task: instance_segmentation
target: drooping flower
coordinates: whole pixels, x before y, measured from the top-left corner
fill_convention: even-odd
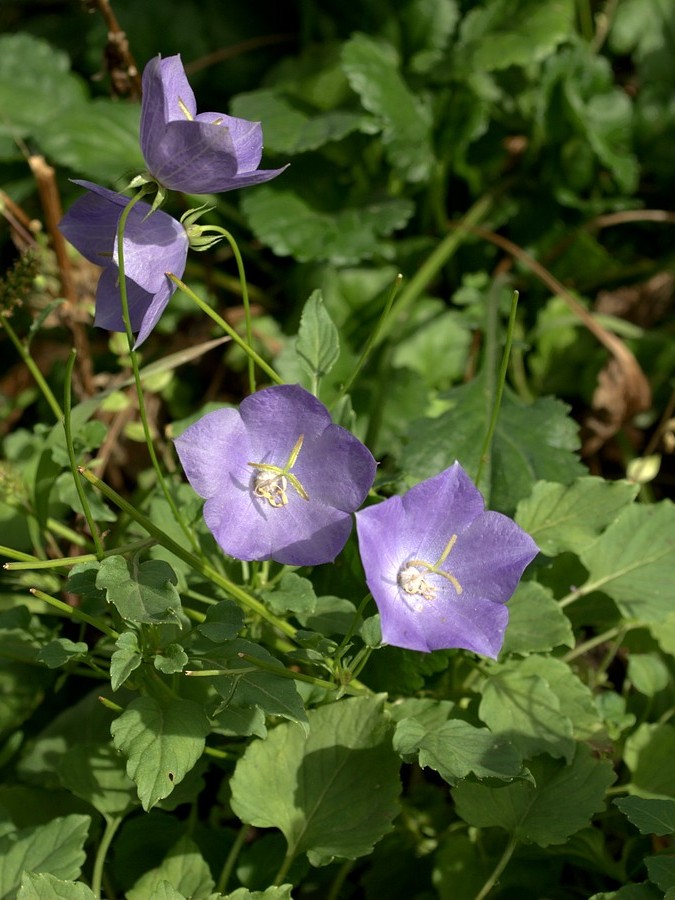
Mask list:
[[[453,466],[414,487],[402,496],[394,496],[381,503],[359,511],[356,516],[359,546],[368,586],[379,609],[383,642],[402,648],[423,651],[461,647],[496,659],[502,645],[508,618],[506,603],[512,595],[525,568],[539,552],[531,537],[509,518],[499,513],[485,510],[482,496],[458,462]]]
[[[137,334],[136,347],[144,342],[156,324],[176,288],[166,273],[171,272],[181,279],[184,271],[188,247],[188,236],[183,225],[162,211],[152,211],[148,204],[139,201],[131,210],[126,223],[124,237],[124,261],[129,309],[132,331]],[[89,261],[104,268],[97,287],[95,325],[113,331],[125,331],[119,287],[117,227],[128,198],[93,183],[81,180],[74,182],[90,192],[77,200],[58,225],[61,232]]]
[[[195,97],[189,84],[179,54],[163,59],[158,55],[145,66],[142,81],[142,103],[140,133],[141,148],[150,173],[160,184],[169,189],[192,193],[217,193],[266,182],[280,174],[287,167],[271,170],[258,170],[262,154],[262,128],[260,123],[213,112],[197,113]]]
[[[177,452],[191,486],[205,499],[204,518],[220,547],[228,554],[240,560],[272,560],[289,565],[314,565],[334,560],[347,541],[352,525],[351,513],[360,506],[374,481],[376,462],[367,448],[347,430],[332,423],[327,407],[298,384],[268,387],[244,399],[238,409],[225,408],[206,414],[175,440]]]

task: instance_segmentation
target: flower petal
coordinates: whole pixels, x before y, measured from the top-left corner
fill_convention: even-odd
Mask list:
[[[228,128],[234,145],[237,162],[237,174],[252,172],[258,168],[262,157],[263,139],[261,123],[217,113],[210,112],[197,115],[195,120],[220,124]]]
[[[165,125],[172,120],[186,121],[196,116],[196,101],[184,71],[180,54],[162,59],[159,55],[149,61],[145,67],[142,79],[142,97],[140,131],[141,148],[146,161],[153,155],[153,150],[157,142],[157,136],[162,133]],[[181,102],[189,115],[188,117],[181,107]]]
[[[181,278],[184,272],[188,249],[188,237],[183,225],[167,214],[159,210],[152,212],[148,204],[139,203],[131,211],[126,224],[124,238],[124,259],[126,275],[142,287],[153,293],[165,287],[166,273],[171,272]],[[113,260],[117,265],[118,259],[117,240],[115,243]]]
[[[180,461],[193,488],[200,496],[208,499],[218,494],[226,477],[226,470],[232,470],[238,473],[239,480],[248,483],[251,471],[247,464],[247,458],[250,453],[247,431],[238,410],[231,408],[223,408],[206,414],[184,431],[174,442]]]
[[[237,162],[234,145],[229,130],[220,124],[184,120],[169,122],[162,131],[155,134],[153,142],[143,154],[152,174],[161,184],[170,189],[194,193],[220,192],[220,183],[230,184],[237,171]]]

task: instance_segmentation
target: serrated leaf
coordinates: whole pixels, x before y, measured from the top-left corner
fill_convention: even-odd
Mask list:
[[[295,573],[289,572],[283,575],[277,588],[273,591],[265,591],[261,593],[269,608],[276,614],[282,614],[289,612],[305,616],[313,614],[316,608],[317,600],[312,583],[307,579],[300,576]]]
[[[188,663],[188,656],[182,646],[176,643],[171,643],[159,653],[157,653],[154,659],[154,664],[156,669],[161,672],[168,675],[175,674],[184,670]]]
[[[214,884],[209,867],[203,858],[196,844],[187,837],[182,837],[171,849],[160,866],[145,873],[126,894],[127,900],[153,900],[161,895],[157,893],[163,882],[168,884],[178,895],[188,897],[192,900],[207,900],[211,894]]]
[[[127,757],[127,774],[137,784],[139,798],[146,811],[171,793],[195,764],[203,752],[206,736],[209,732],[209,724],[203,709],[192,701],[179,699],[169,701],[162,705],[152,697],[140,697],[130,703],[123,713],[111,724],[111,731],[115,747]]]
[[[452,790],[458,814],[468,823],[477,827],[498,827],[506,830],[520,841],[535,843],[542,847],[565,842],[570,836],[589,824],[593,815],[603,809],[605,793],[615,778],[611,763],[594,759],[589,748],[579,743],[569,765],[542,756],[528,764],[535,782],[520,781],[496,789],[465,781]]]
[[[178,614],[181,609],[180,597],[176,588],[177,577],[169,564],[162,560],[149,560],[140,564],[134,560],[130,569],[122,556],[112,556],[101,561],[96,581],[96,587],[105,589],[108,602],[114,605],[122,618],[132,622],[153,624],[176,623],[180,624],[181,620]]]
[[[207,608],[205,621],[197,625],[197,630],[211,641],[215,643],[221,643],[235,638],[244,626],[244,617],[241,609],[235,602],[225,600]]]
[[[651,856],[645,858],[645,863],[649,875],[650,881],[654,882],[661,890],[665,892],[675,887],[675,861],[672,857],[660,856]]]
[[[535,582],[526,582],[520,584],[508,604],[509,620],[500,657],[502,659],[512,653],[524,654],[549,651],[560,645],[574,647],[574,635],[570,621],[553,597],[551,590]]]
[[[265,712],[259,707],[238,707],[228,706],[217,713],[214,718],[215,724],[212,730],[226,736],[246,736],[255,735],[263,740],[267,734],[267,728],[265,722]]]
[[[111,686],[113,691],[118,690],[132,673],[142,664],[143,658],[139,646],[137,633],[130,631],[121,633],[115,644],[116,648],[111,657],[110,666]]]
[[[89,803],[107,818],[120,815],[137,805],[135,786],[126,773],[124,758],[109,744],[77,744],[65,755],[61,758],[58,768],[58,775],[64,787],[76,796]]]
[[[23,876],[20,889],[17,895],[17,900],[96,900],[96,896],[88,886],[82,882],[66,881],[47,873],[38,873],[26,872]]]
[[[36,873],[46,872],[66,881],[77,879],[85,860],[84,845],[91,820],[89,816],[71,815],[54,819],[47,824],[23,829],[0,837],[0,896],[5,897],[18,888],[24,871]]]
[[[237,95],[231,104],[232,115],[264,123],[266,149],[281,156],[298,154],[317,149],[330,142],[337,141],[356,131],[371,133],[378,129],[377,124],[367,115],[346,110],[334,110],[309,114],[294,103],[292,99],[275,89],[265,89]]]
[[[675,771],[672,765],[672,760],[675,755],[675,727],[668,724],[646,723],[641,725],[627,738],[624,753],[624,761],[631,773],[631,792],[643,797],[650,798],[675,797]]]
[[[584,472],[583,467],[573,452],[578,446],[577,426],[567,414],[569,408],[559,400],[548,397],[538,399],[532,404],[526,404],[507,391],[504,396],[491,448],[491,462],[489,476],[478,485],[485,497],[487,506],[510,515],[519,501],[530,494],[535,482],[546,479],[566,484]],[[453,389],[443,396],[451,405],[448,411],[435,418],[413,421],[407,430],[411,440],[403,450],[400,465],[402,471],[416,481],[431,477],[459,460],[469,473],[477,470],[484,438],[491,414],[491,403],[482,374],[469,384]]]
[[[328,213],[313,207],[304,199],[294,192],[269,185],[262,185],[256,190],[244,195],[242,199],[242,207],[256,236],[280,256],[293,256],[298,262],[329,261],[337,265],[344,265],[370,258],[378,253],[380,245],[378,240],[405,226],[413,212],[413,204],[407,199],[387,199],[358,208],[344,208]]]
[[[637,495],[639,485],[626,482],[609,482],[597,477],[581,477],[568,486],[543,481],[535,485],[531,495],[519,503],[515,518],[519,525],[531,535],[543,553],[553,556],[566,551],[578,553],[591,544],[619,515]]]
[[[431,728],[414,718],[407,718],[397,723],[393,746],[405,758],[416,752],[420,767],[429,767],[438,772],[445,781],[452,785],[473,773],[478,778],[496,778],[504,780],[511,780],[523,774],[522,759],[516,748],[501,736],[492,734],[488,729],[475,727],[464,721],[453,719]]]
[[[523,66],[543,60],[553,52],[555,48],[574,33],[574,4],[571,0],[493,0],[489,4],[471,9],[463,19],[460,30],[460,36],[464,51],[461,56],[462,62],[473,71],[490,71],[515,66]]]
[[[67,664],[68,662],[85,657],[89,650],[88,645],[84,642],[74,642],[66,638],[59,638],[53,640],[48,644],[42,647],[37,654],[37,659],[49,668],[58,668]]]
[[[383,713],[383,697],[372,696],[338,701],[308,712],[309,735],[292,725],[282,724],[273,730],[266,740],[251,744],[237,764],[231,783],[233,810],[244,822],[262,827],[278,827],[286,837],[289,858],[306,852],[312,865],[325,865],[336,858],[354,859],[369,853],[376,842],[391,829],[391,821],[397,813],[397,798],[400,791],[399,762],[391,747],[390,727]]]
[[[262,891],[251,891],[246,888],[240,888],[224,896],[222,900],[293,900],[291,895],[292,885],[286,883],[285,885],[270,887]]]
[[[325,307],[321,291],[316,289],[310,296],[303,309],[295,347],[300,362],[312,379],[316,382],[330,372],[339,357],[340,345],[338,330]]]
[[[305,726],[307,720],[303,701],[293,680],[256,667],[254,663],[238,656],[243,653],[260,659],[267,668],[271,666],[283,670],[283,664],[260,645],[239,638],[215,649],[206,656],[200,658],[203,669],[229,669],[229,674],[210,677],[210,681],[228,706],[248,708],[258,706],[268,714],[281,716]]]
[[[516,667],[501,669],[488,678],[483,688],[479,716],[495,735],[500,735],[517,747],[525,759],[544,752],[570,760],[574,752],[573,727],[569,718],[561,713],[560,699],[541,675],[527,673]]]
[[[638,828],[641,834],[653,834],[661,836],[675,834],[675,799],[648,799],[632,796],[615,799],[614,803],[629,820],[633,824]]]
[[[669,500],[653,504],[640,504],[627,508],[592,546],[579,551],[579,557],[589,573],[588,582],[583,586],[585,591],[596,590],[604,592],[614,600],[625,618],[651,622],[663,622],[672,610],[672,587],[675,580],[675,507]]]
[[[431,115],[425,102],[411,91],[400,73],[398,55],[392,46],[372,38],[365,34],[355,34],[345,43],[342,53],[343,67],[351,86],[360,97],[364,107],[384,122],[383,139],[390,161],[409,182],[420,182],[428,178],[434,162],[431,140]]]

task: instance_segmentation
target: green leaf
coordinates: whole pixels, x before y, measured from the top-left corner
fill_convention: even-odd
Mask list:
[[[510,654],[515,653],[524,654],[549,651],[560,645],[574,647],[574,635],[570,621],[555,600],[550,590],[535,582],[526,582],[520,584],[508,604],[509,621],[500,657],[503,659]]]
[[[66,109],[59,117],[50,119],[37,136],[45,153],[56,162],[77,172],[78,176],[103,181],[111,181],[124,177],[126,173],[144,169],[145,165],[138,139],[140,105],[112,101],[107,99],[98,99]]]
[[[593,815],[603,809],[605,792],[615,778],[611,763],[594,759],[590,750],[585,744],[578,744],[570,765],[544,757],[537,758],[529,765],[535,782],[519,781],[502,787],[494,788],[465,781],[452,790],[458,814],[468,823],[477,827],[498,827],[506,830],[520,841],[535,843],[542,847],[565,842],[571,835],[588,825]]]
[[[146,811],[171,793],[195,764],[203,752],[206,736],[209,732],[209,723],[202,708],[190,700],[175,699],[162,704],[150,697],[139,697],[130,703],[123,713],[111,724],[111,731],[115,747],[127,757],[127,774],[137,784],[139,798]]]
[[[406,37],[406,45],[415,49],[410,61],[410,69],[417,73],[426,73],[442,59],[442,52],[445,48],[459,18],[458,4],[453,0],[412,0],[399,12]]]
[[[265,89],[237,95],[231,103],[232,115],[264,123],[265,149],[280,155],[293,155],[317,149],[330,142],[337,141],[356,131],[372,133],[379,129],[376,122],[361,112],[353,112],[345,110],[335,110],[309,115],[289,97],[276,90]]]
[[[306,852],[312,865],[324,865],[336,858],[354,859],[369,853],[376,842],[391,829],[391,823],[398,810],[397,799],[400,790],[398,758],[391,748],[390,727],[383,713],[383,697],[372,696],[338,701],[308,712],[309,735],[292,725],[283,724],[274,729],[266,740],[251,744],[237,765],[231,781],[233,809],[242,821],[261,827],[278,827],[286,837],[289,858]]]
[[[544,554],[551,556],[567,551],[578,553],[595,541],[599,536],[637,496],[639,485],[626,482],[609,482],[597,477],[581,477],[568,486],[543,481],[535,485],[531,495],[518,504],[516,519],[519,525],[531,535]]]
[[[127,775],[123,757],[109,744],[77,744],[67,754],[62,757],[58,766],[58,775],[64,787],[76,796],[89,803],[107,818],[123,814],[137,805],[136,793],[134,785]]]
[[[561,713],[560,699],[542,675],[527,672],[520,664],[499,669],[486,680],[479,709],[480,718],[494,733],[509,741],[527,758],[545,752],[553,756],[571,759],[574,753],[573,726],[569,718]]]
[[[660,836],[675,834],[675,799],[648,799],[632,796],[615,799],[614,803],[629,820],[633,824],[638,828],[641,834],[654,834]]]
[[[675,771],[672,765],[672,760],[675,755],[675,727],[667,724],[646,723],[639,726],[626,740],[624,755],[624,761],[631,773],[631,791],[643,797],[675,797]]]
[[[650,880],[653,882],[664,892],[675,887],[675,861],[672,857],[660,856],[645,857],[645,862]]]
[[[379,239],[405,226],[413,213],[413,204],[407,199],[386,199],[358,208],[343,208],[328,213],[315,208],[306,200],[292,191],[270,185],[264,185],[242,197],[242,207],[256,236],[279,256],[293,256],[298,262],[329,261],[337,265],[344,265],[370,258],[378,253],[380,246]]]
[[[153,900],[162,895],[157,893],[164,881],[169,884],[177,894],[196,900],[208,900],[214,887],[209,867],[202,857],[196,844],[187,837],[182,837],[171,850],[160,866],[145,873],[126,894],[127,900]]]
[[[241,608],[232,601],[225,600],[207,608],[205,621],[197,625],[197,631],[215,643],[221,643],[235,638],[244,626],[244,617]]]
[[[561,401],[551,398],[539,398],[529,406],[507,391],[504,396],[492,444],[489,482],[482,481],[479,485],[489,507],[510,515],[519,501],[530,494],[535,483],[545,478],[566,484],[583,473],[583,467],[572,451],[578,447],[577,426],[567,414],[568,408]],[[431,477],[458,460],[470,474],[477,470],[480,454],[491,413],[491,403],[482,374],[468,384],[453,389],[443,396],[451,407],[436,418],[413,421],[408,428],[409,442],[404,449],[400,464],[402,471],[416,482]]]
[[[466,365],[468,353],[471,343],[471,333],[461,315],[455,311],[448,310],[445,302],[429,298],[420,298],[406,318],[405,334],[401,335],[392,349],[392,365],[396,368],[402,368],[417,372],[429,388],[445,390],[462,378]]]
[[[37,659],[49,668],[58,668],[65,665],[71,661],[85,657],[89,650],[88,645],[84,642],[74,642],[66,638],[57,638],[41,648],[37,655]]]
[[[316,608],[317,600],[312,583],[307,579],[292,572],[284,574],[275,590],[262,592],[263,598],[271,611],[278,615],[282,615],[287,612],[307,616],[313,614]]]
[[[175,674],[183,671],[186,667],[188,663],[188,656],[182,646],[176,643],[171,643],[159,653],[157,653],[154,659],[155,668],[159,671],[167,675]]]
[[[128,678],[142,663],[143,659],[136,632],[126,631],[121,634],[115,644],[116,648],[111,657],[110,665],[111,687],[114,692],[125,683]]]
[[[5,897],[18,888],[24,871],[39,873],[46,872],[66,881],[78,878],[85,859],[84,845],[91,820],[89,816],[71,815],[56,818],[47,824],[24,829],[0,836],[0,897]]]
[[[393,747],[405,759],[413,758],[416,753],[420,767],[429,767],[437,771],[446,782],[453,785],[472,773],[479,778],[496,778],[509,781],[523,774],[522,759],[516,748],[501,736],[494,735],[487,729],[475,727],[464,721],[453,719],[431,728],[414,718],[406,718],[397,724]]]
[[[225,701],[223,705],[248,708],[258,706],[269,715],[278,715],[303,725],[307,722],[304,704],[293,680],[259,668],[249,661],[240,657],[241,652],[261,660],[265,665],[284,670],[283,664],[260,645],[241,639],[222,645],[200,658],[202,669],[228,669],[230,674],[209,677],[210,682]]]
[[[22,878],[21,887],[17,895],[17,900],[96,900],[96,896],[90,888],[82,882],[66,881],[47,873],[39,873],[25,872]]]
[[[550,55],[556,47],[572,36],[574,29],[574,3],[570,0],[493,0],[488,4],[472,8],[462,20],[460,32],[462,51],[460,58],[462,65],[476,72],[503,69],[512,66],[524,66],[541,61]]]
[[[293,900],[291,895],[292,885],[286,883],[285,885],[270,887],[262,891],[251,891],[246,888],[239,888],[233,892],[227,894],[222,900]]]
[[[351,86],[360,97],[364,107],[383,121],[383,139],[390,162],[409,182],[421,182],[429,177],[434,161],[431,139],[431,116],[427,103],[412,92],[400,74],[398,55],[392,46],[376,40],[364,34],[355,34],[345,43],[342,54],[343,67]]]
[[[631,653],[628,657],[627,677],[633,685],[635,689],[646,696],[651,697],[668,687],[671,681],[671,673],[662,656],[656,653]]]
[[[339,357],[340,351],[340,341],[337,329],[325,307],[321,291],[316,289],[308,299],[303,309],[295,347],[299,361],[312,380],[316,382],[330,372]]]
[[[613,599],[626,619],[662,622],[672,610],[672,586],[675,580],[675,556],[673,538],[675,531],[675,507],[669,500],[654,504],[640,504],[627,508],[591,547],[580,549],[579,556],[590,575],[584,590],[601,590]]]
[[[61,114],[68,106],[83,104],[86,95],[84,84],[80,79],[69,72],[70,64],[68,56],[44,41],[23,33],[0,36],[0,109],[4,110],[0,123],[0,135],[7,134],[13,138],[31,134],[39,136],[44,125]],[[30,66],[25,65],[30,59]]]
[[[122,618],[135,623],[163,624],[168,622],[181,624],[181,620],[178,614],[181,609],[180,597],[176,588],[177,577],[169,564],[162,560],[149,560],[139,564],[137,560],[132,561],[131,571],[123,557],[116,555],[102,559],[96,581],[96,587],[106,589],[108,602],[114,605]]]

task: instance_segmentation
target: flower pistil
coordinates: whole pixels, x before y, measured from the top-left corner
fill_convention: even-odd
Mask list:
[[[454,588],[458,596],[464,591],[457,578],[449,572],[440,568],[449,555],[457,539],[457,534],[453,534],[444,549],[437,562],[433,564],[421,559],[411,559],[402,565],[397,576],[397,580],[400,587],[406,594],[421,596],[424,600],[431,601],[435,600],[437,588],[429,580],[428,575],[437,575],[449,581]]]
[[[265,500],[274,508],[281,508],[287,505],[288,499],[286,491],[289,481],[302,499],[309,500],[309,496],[299,480],[291,471],[299,455],[304,439],[304,435],[300,435],[293,448],[285,466],[281,467],[270,464],[247,462],[248,465],[257,470],[253,480],[253,492],[255,496]]]

